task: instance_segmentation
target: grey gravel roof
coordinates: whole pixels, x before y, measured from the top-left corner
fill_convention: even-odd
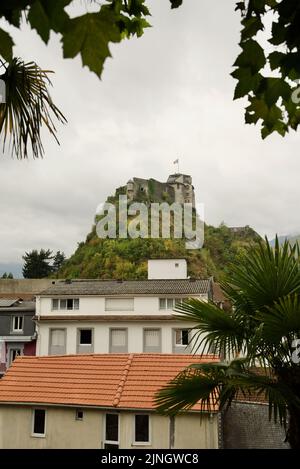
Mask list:
[[[16,302],[19,300],[15,300],[11,299],[10,300],[6,299],[2,298],[1,300],[0,298],[0,313],[7,312],[18,312],[16,311],[23,312],[29,311],[34,312],[35,310],[35,301],[21,301],[20,303]],[[6,304],[4,304],[6,300]]]
[[[58,281],[47,289],[40,293],[41,296],[49,296],[70,295],[74,296],[89,295],[101,295],[105,296],[110,295],[157,295],[172,294],[176,295],[203,294],[207,294],[211,291],[212,278],[207,279],[174,279],[118,281],[119,280],[72,280],[70,284],[65,281]]]
[[[3,307],[10,307],[14,305],[16,302],[17,304],[18,298],[13,298],[15,299],[9,298],[0,298],[0,308]]]

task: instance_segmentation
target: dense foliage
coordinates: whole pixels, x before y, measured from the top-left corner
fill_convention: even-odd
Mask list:
[[[10,272],[8,273],[6,272],[5,271],[1,277],[3,279],[12,279],[14,278],[12,273]]]
[[[245,0],[237,2],[237,8],[242,14],[242,26],[240,47],[242,51],[233,65],[237,68],[232,74],[238,81],[235,91],[235,99],[246,96],[248,100],[245,116],[245,122],[249,124],[260,122],[262,126],[261,133],[263,138],[275,131],[283,136],[291,129],[297,130],[300,120],[299,95],[300,91],[298,83],[300,76],[300,0]],[[268,46],[262,47],[258,39],[262,37],[258,34],[264,30],[269,18],[271,21],[271,32],[268,38]]]
[[[151,258],[186,258],[188,262],[189,275],[193,277],[207,277],[213,275],[219,280],[228,269],[229,263],[237,260],[243,253],[246,246],[253,242],[257,242],[259,236],[249,227],[235,233],[224,224],[217,227],[205,225],[205,243],[203,248],[199,250],[186,250],[185,241],[180,239],[144,239],[140,238],[132,239],[99,239],[94,226],[84,242],[79,243],[75,252],[65,263],[58,276],[66,278],[79,278],[126,279],[147,278],[147,260]]]
[[[40,251],[34,250],[25,253],[23,257],[24,262],[23,271],[23,278],[43,278],[48,277],[51,275],[55,275],[62,266],[65,260],[65,256],[63,252],[57,251],[54,256],[52,251],[48,249],[47,250],[41,249]]]

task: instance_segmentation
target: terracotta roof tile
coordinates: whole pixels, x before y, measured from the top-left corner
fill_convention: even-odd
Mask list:
[[[42,357],[21,356],[17,357],[5,375],[0,381],[0,403],[25,403],[88,406],[115,408],[154,409],[153,395],[170,380],[190,364],[202,362],[218,361],[218,357],[211,355],[200,357],[195,355],[139,354],[108,354],[98,355],[77,355]],[[201,407],[197,405],[193,409],[197,410]]]

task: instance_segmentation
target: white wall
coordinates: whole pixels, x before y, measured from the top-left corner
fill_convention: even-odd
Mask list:
[[[31,435],[32,429],[32,412],[33,406],[7,405],[1,404],[0,409],[0,449],[99,449],[103,447],[105,436],[104,429],[105,413],[109,411],[99,409],[83,408],[83,421],[75,420],[75,408],[63,407],[44,407],[46,411],[46,432],[45,437],[35,437]],[[218,449],[218,415],[215,414],[211,417],[206,414],[202,415],[191,413],[175,416],[174,449],[187,449],[191,448],[200,449]],[[134,444],[134,412],[120,410],[119,419],[119,444],[120,449],[126,449],[141,448],[149,450],[157,448],[162,449],[170,449],[170,417],[158,415],[153,412],[149,413],[150,419],[150,443],[146,445]]]
[[[41,297],[37,297],[36,308],[36,316],[58,316],[56,315],[70,316],[79,315],[77,316],[88,315],[131,315],[153,315],[172,314],[173,310],[159,310],[159,297],[167,298],[168,297],[184,297],[184,295],[162,295],[150,297],[142,296],[134,298],[134,307],[133,311],[105,311],[105,298],[100,296],[93,296],[80,297],[79,306],[79,310],[52,310],[51,305],[51,298]],[[202,300],[207,301],[207,295],[198,295],[194,297],[201,297]],[[187,297],[192,297],[192,295],[188,295]]]
[[[185,259],[155,259],[153,260],[148,260],[148,279],[187,279],[187,263]]]
[[[110,328],[128,328],[128,353],[143,353],[143,328],[157,328],[161,329],[161,353],[173,353],[173,345],[174,329],[179,328],[193,328],[192,323],[175,320],[166,322],[153,320],[153,321],[126,322],[116,321],[107,322],[85,321],[67,321],[69,322],[56,321],[42,322],[37,324],[38,332],[37,346],[36,355],[49,355],[49,330],[66,328],[66,354],[77,354],[77,329],[84,328],[93,328],[94,332],[94,349],[93,353],[109,353],[109,344]],[[199,349],[197,353],[201,353],[204,349]]]

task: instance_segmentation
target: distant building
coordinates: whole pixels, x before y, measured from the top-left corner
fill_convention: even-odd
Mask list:
[[[2,298],[0,300],[0,376],[3,374],[17,356],[22,355],[35,355],[36,343],[35,323],[33,322],[33,318],[35,315],[35,301],[24,301],[19,298]]]
[[[218,410],[217,403],[211,397],[211,404],[200,417],[200,402],[188,412],[171,417],[159,415],[155,411],[154,397],[156,392],[164,386],[180,372],[192,363],[217,362],[218,358],[211,355],[199,357],[190,355],[114,354],[48,357],[18,357],[0,382],[0,448],[11,449],[21,448],[26,449],[85,449],[89,448],[120,449],[217,449],[219,445]]]
[[[153,202],[160,202],[164,201],[171,203],[176,202],[181,204],[186,203],[190,203],[195,207],[195,199],[194,188],[192,184],[192,177],[181,173],[177,173],[169,176],[167,182],[160,182],[153,179],[147,179],[135,178],[128,180],[126,188],[127,196],[130,201],[147,199]]]

